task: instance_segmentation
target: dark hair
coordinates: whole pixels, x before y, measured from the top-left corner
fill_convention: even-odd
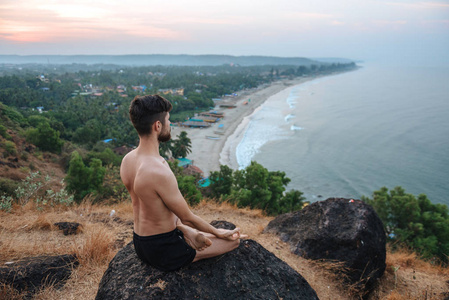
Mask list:
[[[144,96],[136,96],[131,103],[129,110],[130,118],[136,130],[140,136],[148,135],[151,134],[152,126],[156,121],[160,121],[164,126],[166,114],[172,110],[172,104],[168,100],[158,95],[146,95]]]

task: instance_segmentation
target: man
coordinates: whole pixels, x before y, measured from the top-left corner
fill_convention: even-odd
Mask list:
[[[136,96],[129,108],[131,121],[138,133],[140,141],[139,146],[124,157],[121,166],[121,178],[132,198],[134,221],[133,241],[138,257],[145,262],[163,271],[173,271],[196,261],[226,253],[238,247],[241,236],[240,229],[230,230],[216,229],[205,221],[191,212],[185,200],[179,190],[176,179],[168,164],[159,154],[159,143],[168,141],[171,137],[171,131],[169,117],[172,106],[169,101],[158,95]]]

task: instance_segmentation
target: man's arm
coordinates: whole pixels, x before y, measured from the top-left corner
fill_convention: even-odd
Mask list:
[[[222,239],[235,240],[240,238],[240,229],[238,228],[231,230],[219,230],[209,224],[204,220],[193,213],[189,208],[184,198],[179,190],[176,178],[172,172],[168,170],[162,170],[160,176],[155,177],[155,189],[164,203],[182,222],[184,224],[197,229],[197,230],[210,233]]]

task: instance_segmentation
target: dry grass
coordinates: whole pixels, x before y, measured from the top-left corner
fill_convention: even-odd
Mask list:
[[[20,293],[9,285],[1,284],[0,285],[0,299],[5,300],[22,300],[25,295],[24,293]]]
[[[112,259],[115,254],[113,247],[114,237],[110,231],[101,226],[97,225],[92,225],[86,232],[85,239],[81,241],[81,244],[77,243],[80,241],[76,241],[71,252],[76,254],[77,257],[82,265],[101,265],[107,263]]]
[[[52,230],[54,229],[54,225],[48,221],[47,214],[40,214],[30,227],[30,229],[45,230]]]
[[[97,206],[86,201],[80,205],[69,209],[64,207],[48,208],[43,212],[39,212],[31,204],[24,207],[15,207],[11,213],[0,212],[0,264],[9,261],[29,256],[75,253],[80,260],[80,266],[76,268],[63,288],[57,289],[49,284],[35,295],[35,299],[94,299],[101,279],[111,259],[121,247],[132,240],[132,203],[122,203],[109,206]],[[360,299],[356,296],[349,296],[348,287],[343,284],[342,276],[336,273],[342,266],[337,263],[310,261],[292,254],[289,245],[281,241],[275,234],[263,234],[263,230],[273,218],[266,216],[259,210],[241,209],[228,203],[217,203],[203,201],[192,210],[207,221],[218,220],[225,220],[233,223],[252,239],[256,241],[300,273],[316,291],[320,299]],[[393,253],[389,251],[387,255],[387,270],[369,299],[444,299],[444,292],[448,291],[449,270],[440,266],[435,266],[421,260],[413,252],[401,251]],[[78,234],[66,236],[51,224],[64,221],[69,222],[77,222],[83,225],[84,231]],[[20,299],[20,295],[15,294],[7,287],[0,287],[0,299]],[[111,210],[115,210],[115,215],[110,216]]]
[[[386,262],[386,271],[381,279],[372,299],[424,299],[426,300],[447,299],[449,288],[449,268],[439,265],[435,265],[420,259],[415,253],[405,249],[401,249],[393,252],[388,248]]]

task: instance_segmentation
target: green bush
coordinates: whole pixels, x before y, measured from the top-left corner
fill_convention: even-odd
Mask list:
[[[15,143],[10,141],[5,141],[3,144],[3,149],[4,147],[6,156],[13,156],[17,155],[17,149]]]
[[[186,200],[189,204],[189,205],[193,206],[197,204],[201,201],[202,197],[201,193],[198,189],[196,183],[197,179],[193,176],[179,176],[178,178],[177,176],[178,185],[179,189]]]
[[[5,139],[10,140],[12,138],[7,132],[7,128],[1,124],[0,125],[0,136],[4,137]]]
[[[171,163],[169,160],[168,164],[176,177],[178,184],[179,189],[181,193],[188,203],[193,206],[199,203],[202,198],[202,192],[198,189],[197,184],[198,179],[193,176],[187,176],[182,173],[183,168],[178,166],[176,161]]]
[[[35,202],[39,209],[47,205],[53,206],[59,204],[70,205],[73,201],[73,196],[68,194],[64,187],[64,183],[62,183],[63,187],[62,189],[56,192],[51,189],[44,190],[50,183],[51,179],[48,175],[44,177],[38,172],[31,172],[15,189],[10,195],[2,195],[0,201],[0,209],[6,211],[10,211],[13,202],[24,205],[31,201]]]
[[[110,148],[106,148],[101,152],[96,152],[92,151],[87,154],[87,159],[90,160],[94,158],[101,160],[103,165],[105,166],[110,165],[116,166],[120,166],[122,159],[122,157],[114,153]]]
[[[77,203],[80,203],[85,196],[92,193],[100,193],[103,182],[105,176],[106,170],[102,165],[101,160],[95,158],[91,159],[89,166],[85,165],[82,158],[77,151],[72,152],[72,157],[69,163],[69,167],[67,175],[65,179],[67,183],[67,190],[74,194],[75,199]]]
[[[217,199],[227,199],[241,207],[247,207],[260,209],[270,215],[274,215],[298,210],[302,208],[305,200],[301,191],[293,190],[285,193],[285,188],[290,181],[285,172],[275,171],[269,171],[261,165],[254,161],[243,170],[234,171],[228,167],[221,165],[219,171],[212,172],[209,178],[211,182],[210,188],[211,196]]]
[[[101,191],[97,196],[95,200],[98,202],[106,200],[110,203],[119,203],[119,202],[131,200],[131,199],[127,190],[121,179],[120,174],[120,166],[114,166],[110,164],[106,166],[106,171],[102,186]]]
[[[0,210],[6,211],[7,212],[11,211],[12,207],[12,197],[10,196],[6,196],[2,195],[1,197],[0,195]]]
[[[19,183],[8,178],[2,178],[4,177],[0,178],[0,189],[1,193],[7,196],[12,196],[19,185]]]
[[[40,122],[36,128],[29,128],[26,132],[27,141],[35,145],[41,149],[41,150],[56,153],[60,153],[64,142],[60,139],[60,135],[59,131],[53,130],[48,122]]]
[[[421,194],[417,197],[411,194],[407,194],[403,188],[397,187],[389,191],[385,186],[379,190],[374,192],[372,198],[362,197],[362,200],[371,205],[376,211],[383,223],[389,241],[395,246],[400,245],[409,247],[420,254],[425,258],[430,259],[438,259],[445,263],[449,262],[448,258],[449,248],[449,223],[448,206],[440,204],[432,204],[425,194]]]

